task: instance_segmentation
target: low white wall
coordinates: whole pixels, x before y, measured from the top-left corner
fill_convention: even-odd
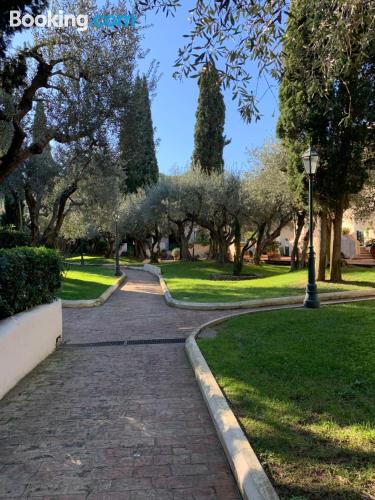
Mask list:
[[[342,236],[341,239],[341,251],[345,257],[346,258],[352,258],[356,256],[356,243],[352,237],[348,236]]]
[[[62,312],[61,301],[58,300],[50,304],[38,306],[28,311],[17,314],[9,318],[0,321],[0,399],[26,375],[50,354],[56,349],[56,341],[62,334]]]
[[[159,267],[149,264],[144,264],[143,269],[156,276],[159,277],[161,276],[161,271]]]

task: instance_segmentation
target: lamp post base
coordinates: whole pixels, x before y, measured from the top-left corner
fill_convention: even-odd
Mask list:
[[[306,288],[306,293],[304,301],[304,307],[309,308],[319,308],[320,306],[320,302],[318,297],[317,288],[316,284],[308,284]]]

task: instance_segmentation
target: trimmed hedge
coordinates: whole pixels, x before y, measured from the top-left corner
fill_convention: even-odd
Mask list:
[[[13,229],[6,227],[2,227],[4,228],[0,228],[0,248],[12,248],[22,246],[30,246],[31,242],[29,236],[23,232]]]
[[[41,304],[50,303],[56,298],[56,293],[61,285],[62,262],[59,255],[56,251],[44,248],[17,247],[12,249],[0,249],[0,319],[2,319],[31,308]]]

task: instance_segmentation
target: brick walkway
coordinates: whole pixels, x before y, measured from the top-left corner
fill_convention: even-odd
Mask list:
[[[93,347],[75,347],[71,344],[115,340],[184,337],[196,326],[215,317],[226,315],[225,311],[189,311],[170,308],[165,305],[157,280],[147,273],[128,270],[128,283],[104,305],[93,309],[64,309],[64,337],[68,345],[59,349],[11,391],[0,403],[0,498],[91,499],[217,499],[229,500],[240,498],[233,478],[190,367],[182,344]]]

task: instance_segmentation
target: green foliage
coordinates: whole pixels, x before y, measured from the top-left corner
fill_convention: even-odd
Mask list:
[[[224,98],[221,92],[221,83],[219,75],[217,71],[213,65],[209,64],[203,68],[199,79],[199,95],[194,137],[194,150],[192,158],[193,167],[199,169],[206,174],[217,173],[222,173],[224,169],[223,151],[226,141],[224,134],[225,112]]]
[[[208,232],[202,229],[198,230],[195,237],[195,243],[204,246],[208,246],[210,242],[209,236]]]
[[[179,49],[176,63],[177,69],[175,76],[184,77],[188,76],[197,77],[202,67],[209,62],[216,64],[226,88],[232,88],[233,99],[237,99],[241,115],[244,119],[261,118],[258,106],[261,97],[258,92],[257,77],[266,74],[265,80],[268,85],[268,75],[278,79],[283,73],[280,61],[283,53],[280,46],[285,34],[286,21],[293,16],[293,2],[287,0],[242,2],[237,0],[194,0],[189,7],[190,33],[184,34],[185,46]],[[311,48],[315,68],[319,68],[328,79],[336,79],[338,74],[348,81],[346,72],[351,71],[353,59],[357,61],[364,56],[375,61],[374,56],[369,54],[369,48],[374,41],[375,11],[375,2],[362,0],[314,0],[308,3],[312,15],[316,17],[316,28],[305,41],[305,46]],[[182,2],[178,0],[139,0],[135,2],[138,11],[143,12],[152,9],[174,15],[175,10],[181,6]],[[317,93],[322,96],[326,90],[319,80],[313,80],[310,72],[305,81],[313,85]],[[368,76],[373,70],[368,66]],[[256,61],[256,64],[246,64],[250,61]],[[307,20],[302,17],[301,24]],[[353,44],[353,36],[357,37]]]
[[[48,3],[47,0],[3,0],[2,5],[2,15],[0,19],[0,55],[2,62],[6,55],[6,50],[8,47],[13,36],[24,28],[23,26],[15,27],[10,26],[9,21],[9,10],[17,10],[20,12],[21,16],[27,13],[35,16],[41,13]]]
[[[22,16],[27,13],[35,16],[41,13],[48,3],[48,0],[2,0],[2,7],[1,5],[2,14],[0,17],[0,87],[10,94],[11,94],[23,84],[25,83],[27,72],[27,67],[25,57],[21,54],[11,55],[7,54],[7,49],[10,45],[13,36],[24,29],[23,25],[16,27],[10,26],[9,19],[9,11],[14,10],[18,10]]]
[[[42,247],[38,248],[19,247],[17,248],[0,250],[0,319],[7,317],[26,310],[41,304],[50,303],[56,298],[56,293],[61,284],[62,262],[59,255],[56,251],[48,249]]]
[[[278,124],[278,134],[283,140],[289,152],[289,172],[294,190],[302,198],[305,191],[304,178],[301,162],[301,154],[309,143],[317,147],[321,159],[316,178],[316,192],[320,205],[327,209],[335,211],[339,207],[347,208],[351,195],[358,192],[367,178],[369,165],[364,164],[364,155],[371,138],[371,130],[368,124],[373,122],[375,117],[373,105],[375,90],[373,76],[373,65],[375,50],[375,43],[373,37],[365,52],[359,57],[354,48],[360,46],[369,29],[368,23],[358,24],[356,29],[345,32],[345,37],[352,46],[352,52],[348,52],[343,59],[336,55],[329,79],[325,68],[326,45],[319,43],[316,39],[320,27],[325,25],[326,14],[335,7],[330,0],[304,0],[291,3],[291,11],[283,44],[283,72],[280,87],[280,116]],[[338,36],[337,28],[332,26],[327,41]],[[345,27],[350,24],[345,20]]]
[[[171,254],[174,260],[179,260],[180,258],[180,253],[181,255],[180,248],[176,247],[172,249]]]
[[[11,248],[23,246],[30,246],[30,237],[22,231],[15,230],[11,225],[7,227],[0,227],[0,248]]]
[[[148,85],[146,76],[136,78],[133,90],[130,96],[128,105],[123,115],[122,120],[120,134],[120,153],[126,176],[125,187],[125,191],[132,193],[143,187],[156,183],[158,179],[159,174],[155,150],[154,134]]]
[[[243,2],[236,0],[196,0],[189,3],[189,21],[190,33],[184,34],[185,46],[178,50],[175,77],[198,77],[203,66],[215,63],[218,67],[225,87],[232,88],[233,99],[237,100],[240,113],[244,119],[260,118],[260,113],[257,106],[260,101],[256,85],[249,89],[251,83],[257,81],[254,74],[254,67],[258,67],[258,76],[263,72],[275,77],[278,68],[279,54],[279,44],[283,34],[286,14],[289,2],[282,0],[276,2],[264,1]],[[143,12],[152,9],[173,15],[175,10],[183,4],[178,0],[139,0],[134,3],[138,11]],[[247,64],[247,62],[256,60],[257,64]]]
[[[116,37],[99,29],[88,30],[70,29],[59,30],[39,28],[33,29],[33,41],[15,51],[15,58],[19,60],[23,59],[25,72],[29,79],[15,93],[8,89],[8,94],[14,98],[14,105],[9,117],[4,115],[3,95],[0,95],[1,106],[0,123],[6,120],[11,126],[11,140],[8,147],[0,152],[0,184],[4,181],[16,168],[33,155],[38,155],[51,142],[67,145],[84,138],[92,144],[97,144],[99,129],[108,130],[123,110],[129,91],[132,87],[133,73],[140,40],[137,26],[133,29],[116,30]],[[33,142],[31,135],[31,124],[36,102],[43,102],[48,114],[48,131],[37,143]],[[79,2],[80,13],[90,18],[95,15],[124,12],[124,2],[120,0],[107,5],[97,5],[97,2]],[[77,12],[77,3],[73,0],[60,0],[58,5],[51,6],[53,11]],[[0,60],[0,72],[3,67]]]
[[[280,244],[278,241],[274,241],[270,243],[265,247],[265,249],[266,251],[272,253],[279,252],[280,248]]]

